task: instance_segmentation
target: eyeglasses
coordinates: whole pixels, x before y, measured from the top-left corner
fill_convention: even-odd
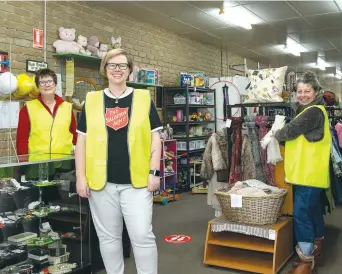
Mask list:
[[[121,70],[126,70],[128,68],[128,64],[126,63],[107,63],[106,65],[109,70],[113,70],[117,68],[119,68]]]
[[[47,80],[43,81],[39,81],[39,85],[42,86],[52,86],[50,85],[54,84],[54,80]]]

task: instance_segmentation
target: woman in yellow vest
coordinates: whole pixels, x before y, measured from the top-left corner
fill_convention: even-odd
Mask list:
[[[148,90],[134,89],[126,86],[126,81],[133,69],[133,63],[131,57],[123,49],[115,49],[108,52],[101,62],[101,72],[107,78],[109,83],[108,88],[100,91],[89,92],[78,124],[78,140],[75,153],[76,163],[77,191],[80,196],[89,198],[92,216],[99,239],[101,252],[107,274],[124,274],[122,243],[123,218],[124,218],[132,244],[138,274],[157,274],[157,249],[154,235],[152,231],[152,208],[153,204],[152,193],[160,187],[159,170],[160,166],[161,146],[159,131],[162,127],[159,117]]]
[[[294,227],[296,239],[298,243],[296,250],[299,256],[299,260],[294,265],[294,270],[289,273],[302,274],[313,273],[314,266],[321,264],[322,254],[322,247],[324,236],[324,229],[323,208],[321,202],[321,197],[326,189],[330,187],[329,172],[329,166],[331,146],[331,137],[328,116],[324,106],[324,100],[320,90],[320,85],[315,74],[308,71],[303,74],[297,81],[297,91],[296,96],[298,104],[297,115],[294,119],[283,128],[275,133],[275,138],[279,141],[286,141],[285,146],[285,174],[287,182],[293,184],[294,192]]]
[[[72,104],[65,101],[56,94],[57,82],[57,76],[55,72],[49,69],[43,69],[36,72],[35,82],[39,90],[39,94],[38,98],[27,102],[19,112],[19,118],[17,132],[16,146],[20,161],[38,161],[61,158],[67,158],[73,156],[73,146],[76,145],[77,138],[76,127],[76,120],[72,110]],[[38,175],[38,165],[30,165],[25,168],[26,179],[37,179]],[[49,175],[54,174],[56,168],[69,168],[70,162],[66,161],[49,163]]]

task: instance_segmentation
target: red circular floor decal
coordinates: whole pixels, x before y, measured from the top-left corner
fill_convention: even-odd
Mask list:
[[[190,242],[193,239],[189,236],[185,235],[169,235],[171,236],[166,236],[164,239],[165,242],[174,244],[178,244]]]

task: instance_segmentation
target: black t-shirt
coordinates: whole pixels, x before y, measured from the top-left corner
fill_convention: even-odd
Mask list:
[[[133,93],[132,89],[129,88],[126,96],[120,98],[117,103],[113,95],[111,95],[107,88],[104,92],[105,101],[106,121],[108,137],[108,148],[107,171],[107,181],[112,183],[123,184],[131,184],[131,181],[129,165],[128,134],[128,129],[131,112]],[[162,129],[162,125],[153,101],[151,99],[150,116],[150,123],[152,132]],[[84,106],[78,123],[77,130],[78,134],[86,134],[87,130],[85,108]],[[116,107],[120,107],[120,114],[121,114],[117,120],[110,119],[112,109]],[[118,118],[117,111],[116,113],[115,113]]]

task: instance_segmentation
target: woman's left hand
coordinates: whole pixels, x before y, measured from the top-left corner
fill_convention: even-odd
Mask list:
[[[159,189],[160,187],[160,178],[159,176],[155,176],[151,174],[149,174],[148,181],[148,190],[151,192],[153,192]]]

